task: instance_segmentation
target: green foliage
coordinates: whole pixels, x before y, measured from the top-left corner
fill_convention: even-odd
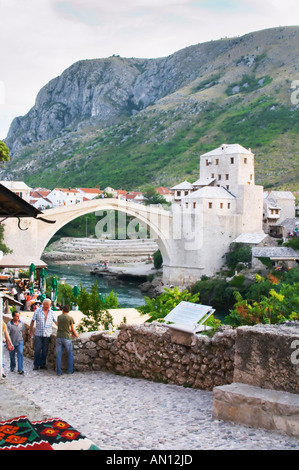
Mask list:
[[[144,196],[144,201],[145,205],[149,205],[153,204],[154,205],[159,204],[170,205],[161,194],[159,194],[153,186],[149,186],[151,187],[147,187],[143,194]]]
[[[238,243],[232,243],[229,248],[229,252],[225,254],[226,264],[230,269],[235,269],[239,263],[247,263],[251,261],[251,248],[242,244]]]
[[[207,336],[212,337],[218,329],[220,326],[221,328],[222,323],[220,320],[215,318],[214,315],[211,315],[206,322],[206,325],[211,328],[210,329],[204,330],[200,333]]]
[[[115,309],[120,308],[118,301],[117,293],[116,293],[112,290],[108,293],[110,294],[105,294],[104,297],[105,307],[108,309]]]
[[[57,290],[57,303],[61,304],[62,305],[67,305],[72,306],[73,303],[77,303],[75,296],[73,294],[72,290],[72,286],[68,284],[67,283],[63,284],[58,283]],[[51,285],[52,279],[54,276],[52,275],[47,275],[46,280],[46,296],[47,298],[51,298],[51,289],[52,291]],[[57,279],[59,281],[59,277],[55,276]]]
[[[245,278],[245,276],[243,275],[235,275],[231,281],[229,281],[229,283],[230,285],[236,287],[240,287],[244,284]]]
[[[235,301],[233,293],[234,289],[228,282],[222,279],[214,278],[208,278],[204,275],[201,280],[193,284],[191,288],[191,294],[199,294],[199,302],[206,305],[213,305],[214,308],[220,308],[220,309],[232,307]]]
[[[148,322],[157,321],[162,322],[164,317],[180,303],[181,301],[196,302],[198,301],[198,294],[193,295],[187,290],[181,292],[177,287],[172,288],[164,288],[164,292],[155,298],[151,299],[145,296],[145,305],[138,307],[137,310],[143,315],[148,315],[149,317]]]
[[[0,140],[0,161],[8,161],[9,159],[9,150],[5,143],[4,142]]]
[[[299,283],[287,284],[282,283],[275,288],[272,286],[267,295],[259,295],[259,300],[254,300],[244,299],[240,293],[241,292],[235,292],[236,303],[230,313],[226,318],[226,321],[233,326],[236,327],[243,325],[254,325],[258,323],[267,324],[276,324],[288,320],[299,320]],[[256,284],[260,287],[266,280],[260,276],[256,275]]]
[[[271,268],[272,266],[272,262],[270,258],[268,257],[261,257],[257,258],[261,261],[261,263],[265,265],[266,267]]]
[[[221,74],[219,73],[217,74],[215,74],[208,78],[200,82],[197,86],[192,89],[192,93],[196,93],[207,89],[212,87],[218,84],[220,77],[221,79]]]
[[[178,175],[193,182],[198,176],[198,164],[200,155],[217,147],[224,141],[233,142],[237,141],[246,147],[251,147],[259,157],[256,161],[256,180],[272,186],[276,184],[281,185],[284,181],[295,180],[296,166],[297,137],[299,129],[299,109],[294,109],[280,103],[273,92],[258,98],[253,94],[251,102],[245,101],[243,93],[203,105],[200,111],[196,102],[185,111],[171,107],[167,109],[157,108],[153,110],[148,109],[129,118],[120,125],[101,130],[89,131],[82,140],[82,130],[79,135],[72,133],[70,138],[65,140],[65,144],[57,150],[54,142],[34,144],[22,151],[17,160],[12,159],[7,165],[7,170],[16,172],[15,177],[23,180],[30,186],[56,187],[70,185],[79,187],[83,185],[92,186],[99,184],[103,187],[109,186],[131,190],[142,189],[146,184],[170,186],[178,182]],[[39,167],[26,169],[26,162],[47,160],[47,166]],[[281,137],[285,135],[288,139],[287,153]],[[22,167],[22,174],[18,174],[18,167]],[[63,171],[56,170],[63,165]]]
[[[70,222],[60,229],[56,234],[56,236],[63,237],[77,237],[75,238],[87,237],[91,235],[94,236],[95,232],[95,226],[99,219],[94,213],[90,213],[80,217]]]
[[[161,253],[160,250],[157,250],[153,255],[153,260],[155,269],[160,269],[162,267],[163,263],[163,258]]]
[[[78,327],[78,332],[91,331],[96,331],[102,329],[107,330],[109,327],[109,325],[113,325],[113,318],[107,309],[107,306],[104,299],[101,298],[98,291],[98,285],[96,281],[91,287],[91,291],[89,293],[86,288],[81,285],[80,288],[80,293],[77,299],[77,304],[81,312],[84,316],[80,323]]]
[[[229,96],[233,95],[237,93],[249,93],[265,86],[272,82],[272,78],[268,76],[265,76],[257,78],[252,74],[253,75],[245,74],[239,82],[233,82],[235,83],[229,85],[226,90],[227,95]],[[235,91],[236,88],[239,91]]]
[[[299,238],[297,235],[297,237],[290,239],[286,242],[285,241],[284,246],[293,248],[294,250],[299,251]]]
[[[0,251],[4,252],[3,253],[3,254],[7,254],[12,253],[12,250],[7,247],[3,240],[4,236],[4,226],[0,224]]]

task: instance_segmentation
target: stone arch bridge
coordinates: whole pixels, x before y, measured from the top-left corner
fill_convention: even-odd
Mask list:
[[[165,265],[171,262],[171,254],[172,212],[160,208],[156,206],[147,206],[116,199],[108,198],[104,199],[97,199],[72,205],[62,206],[55,208],[44,210],[42,214],[42,218],[33,218],[9,219],[5,220],[4,242],[12,251],[12,253],[3,257],[1,261],[0,266],[5,267],[10,267],[15,266],[22,267],[30,265],[32,262],[37,266],[42,266],[46,264],[41,261],[42,254],[49,241],[60,228],[75,219],[86,214],[94,212],[102,216],[104,211],[117,211],[123,215],[127,214],[149,228],[151,238],[155,240],[161,251]],[[125,223],[125,217],[117,218]],[[42,219],[47,219],[47,223]]]

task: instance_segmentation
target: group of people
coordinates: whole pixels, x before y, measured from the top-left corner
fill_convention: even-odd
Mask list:
[[[78,337],[75,327],[74,319],[69,315],[70,309],[69,305],[62,306],[62,313],[57,316],[55,311],[51,309],[51,299],[45,299],[40,307],[35,310],[33,314],[29,329],[29,336],[34,338],[34,359],[33,370],[47,369],[46,363],[53,323],[57,326],[56,347],[56,371],[57,375],[62,375],[61,362],[63,351],[65,348],[68,358],[68,364],[67,373],[71,374],[74,370],[73,363],[73,349],[71,337]],[[12,312],[12,319],[7,324],[3,323],[2,327],[6,345],[10,355],[10,369],[13,373],[16,367],[16,354],[17,356],[17,366],[19,374],[24,374],[23,365],[23,354],[25,325],[20,319],[19,311]],[[5,377],[4,370],[1,374]],[[35,333],[34,330],[34,323],[35,325]]]
[[[34,293],[30,292],[29,285],[22,281],[18,285],[18,291],[15,286],[11,286],[10,294],[15,300],[19,301],[22,305],[21,310],[26,311],[33,311],[41,305],[40,296],[41,298],[41,293],[38,289],[33,292]]]

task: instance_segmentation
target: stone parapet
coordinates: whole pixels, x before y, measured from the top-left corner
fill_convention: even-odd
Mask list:
[[[211,338],[207,336],[176,332],[158,323],[132,325],[122,324],[119,330],[112,333],[105,331],[100,331],[81,334],[78,338],[73,340],[74,360],[74,368],[79,371],[96,370],[104,370],[123,375],[207,390],[211,390],[216,386],[227,384],[233,382],[234,366],[234,350],[236,330],[226,327]],[[55,369],[56,355],[56,341],[55,328],[51,338],[47,363],[48,367]],[[27,357],[33,358],[34,350],[33,342],[29,337],[28,332],[30,320],[23,318],[26,326],[24,353]],[[62,368],[66,366],[66,358],[63,354]],[[6,321],[11,318],[6,317]]]
[[[299,326],[290,326],[286,325],[258,325],[251,327],[244,326],[237,329],[235,352],[234,381],[264,388],[286,391],[292,393],[299,393]]]
[[[218,419],[232,421],[254,427],[263,428],[299,437],[299,326],[284,325],[258,325],[251,327],[238,327],[237,332],[235,346],[234,380],[231,384],[214,388],[213,417]]]

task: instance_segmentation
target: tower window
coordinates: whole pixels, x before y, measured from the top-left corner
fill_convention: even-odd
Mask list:
[[[212,202],[209,202],[208,205],[209,209],[212,209]]]
[[[234,159],[232,156],[230,159],[230,163],[233,164],[234,164]]]

